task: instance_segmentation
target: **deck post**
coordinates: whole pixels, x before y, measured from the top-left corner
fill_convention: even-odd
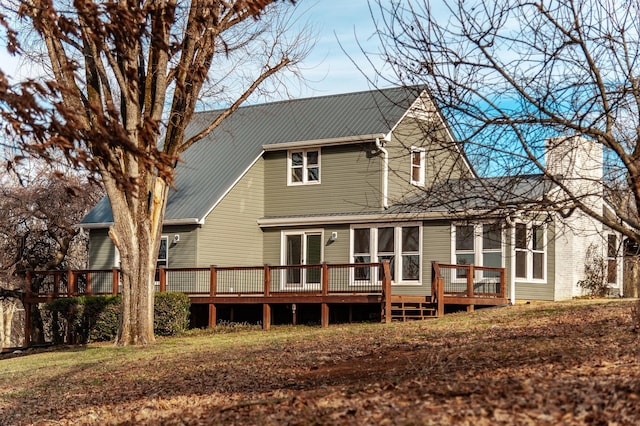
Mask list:
[[[328,327],[329,323],[329,307],[327,303],[322,303],[321,306],[321,327],[324,328]]]
[[[92,280],[92,276],[91,272],[87,271],[85,271],[86,280],[86,284],[85,293],[87,294],[91,294],[92,292],[92,286],[91,284]],[[76,277],[76,281],[77,283],[77,279]]]
[[[209,296],[211,297],[215,297],[217,292],[217,275],[216,266],[214,265],[210,265],[210,289]]]
[[[445,305],[444,300],[444,280],[442,277],[438,277],[437,280],[437,316],[440,318],[444,316],[444,309]]]
[[[166,270],[164,267],[160,267],[159,270],[159,292],[163,293],[166,292],[166,286],[167,282],[166,277]]]
[[[76,281],[76,277],[73,271],[68,269],[67,274],[67,287],[68,297],[72,297],[77,295]]]
[[[119,272],[118,268],[113,267],[115,268],[112,268],[112,292],[113,296],[118,294],[119,286]]]
[[[270,297],[271,277],[271,273],[270,266],[265,263],[263,271],[264,293],[265,298]],[[268,303],[263,303],[263,313],[262,328],[266,331],[270,330],[271,324],[271,305]]]
[[[60,292],[60,273],[59,271],[55,271],[54,274],[54,297],[58,295]],[[67,287],[67,293],[69,289]]]
[[[329,280],[328,265],[325,261],[322,264],[322,295],[324,296],[328,295],[329,289]]]
[[[389,262],[387,259],[382,262],[383,272],[383,279],[382,283],[383,287],[384,313],[384,320],[387,324],[391,323],[391,276]]]
[[[329,270],[327,262],[322,262],[322,296],[327,296],[329,292],[329,274],[328,270]],[[323,302],[321,305],[321,327],[328,327],[329,321],[329,308],[328,304]]]
[[[217,288],[217,273],[215,265],[210,265],[210,288],[209,295],[212,299],[216,296]],[[217,308],[215,303],[209,303],[209,322],[208,324],[209,328],[215,328],[217,321]]]
[[[263,330],[268,331],[270,330],[271,324],[271,305],[268,303],[264,303],[263,306],[263,317],[262,326]]]
[[[475,274],[475,270],[473,265],[469,265],[468,267],[467,280],[467,297],[470,298],[474,297],[474,286]],[[473,312],[474,310],[474,305],[467,305],[467,309],[466,307],[467,312]]]
[[[209,310],[208,327],[211,328],[215,328],[217,321],[217,308],[215,304],[213,303],[209,303],[208,308],[209,306]]]
[[[499,293],[500,291],[499,297],[502,298],[506,298],[506,268],[501,268],[500,271],[500,284]]]
[[[264,292],[264,296],[266,297],[270,296],[271,278],[271,272],[270,267],[267,263],[266,265],[265,263],[263,271]]]

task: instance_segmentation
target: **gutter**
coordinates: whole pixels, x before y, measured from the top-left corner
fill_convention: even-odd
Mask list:
[[[203,223],[200,219],[196,218],[180,218],[178,219],[170,219],[163,221],[163,226],[189,225],[198,225]],[[104,229],[109,228],[114,225],[114,222],[101,222],[99,223],[79,223],[73,226],[75,227],[85,229]]]
[[[411,221],[430,220],[453,219],[457,217],[455,213],[432,212],[414,213],[404,213],[390,214],[382,212],[380,213],[332,215],[318,216],[260,218],[256,221],[260,228],[320,225],[343,224],[366,223],[372,223],[379,222],[386,223],[392,221]]]
[[[273,151],[287,149],[303,148],[307,147],[340,145],[372,141],[385,137],[385,133],[379,133],[375,134],[361,135],[323,139],[319,139],[303,141],[288,142],[269,144],[262,145],[263,151]]]

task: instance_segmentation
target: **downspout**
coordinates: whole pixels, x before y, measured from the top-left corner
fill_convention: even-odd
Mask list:
[[[510,229],[510,234],[511,234],[509,251],[510,263],[510,272],[509,276],[510,282],[510,301],[511,305],[515,305],[515,279],[516,281],[515,272],[515,224],[509,214],[506,217],[506,222]]]
[[[380,138],[376,138],[375,142],[377,147],[383,155],[383,162],[382,185],[382,205],[384,209],[388,209],[388,172],[389,166],[388,161],[389,155],[388,151],[384,147],[384,142],[381,141]]]

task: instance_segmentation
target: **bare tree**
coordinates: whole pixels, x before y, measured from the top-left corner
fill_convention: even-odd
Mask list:
[[[495,210],[521,209],[558,212],[566,216],[578,210],[635,241],[640,241],[640,50],[639,2],[584,0],[504,0],[493,2],[455,0],[429,1],[375,1],[370,5],[385,59],[392,67],[398,80],[405,84],[426,85],[480,175],[489,179],[461,181],[429,189],[432,193],[422,199],[452,210],[464,210],[466,197],[475,196],[473,203]],[[557,164],[593,170],[602,165],[604,156],[604,174],[595,172],[577,176],[564,176]],[[605,193],[616,214],[608,216],[593,199]],[[540,180],[531,179],[531,174],[541,175]],[[586,155],[576,155],[579,147]]]
[[[27,170],[22,167],[20,180],[15,174],[0,173],[0,259],[0,346],[10,346],[13,317],[20,300],[24,296],[25,276],[26,270],[47,270],[80,269],[86,268],[88,258],[87,247],[87,238],[76,225],[87,212],[99,199],[103,193],[99,185],[76,172],[55,170],[45,165],[39,165]]]
[[[217,126],[253,93],[284,69],[294,70],[308,48],[308,40],[297,36],[287,37],[285,8],[293,3],[270,0],[196,0],[180,2],[173,0],[72,1],[30,0],[17,2],[15,10],[18,17],[28,23],[45,46],[53,79],[37,82],[27,82],[16,89],[0,78],[0,91],[11,111],[4,116],[14,133],[36,137],[37,144],[21,145],[24,149],[50,160],[63,153],[65,159],[100,173],[115,219],[109,233],[119,251],[123,273],[123,315],[117,343],[123,345],[154,342],[153,324],[154,272],[168,190],[172,182],[174,168],[181,154]],[[199,134],[186,136],[185,131],[205,87],[229,107]],[[9,49],[19,50],[18,33],[6,30]],[[229,76],[235,77],[236,92],[226,84]],[[253,64],[249,67],[238,65],[247,60]]]

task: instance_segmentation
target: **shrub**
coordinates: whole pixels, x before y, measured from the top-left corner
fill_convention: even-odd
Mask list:
[[[106,341],[115,339],[120,322],[121,302],[121,296],[106,295],[108,296],[88,296],[69,298],[60,298],[46,304],[45,310],[51,326],[53,343],[87,343],[93,341]],[[155,297],[154,328],[155,335],[168,336],[182,333],[188,328],[190,300],[188,296],[182,293],[157,293]]]
[[[607,295],[609,289],[607,281],[607,266],[596,245],[590,244],[586,251],[585,260],[585,279],[578,281],[578,285],[588,292],[589,295],[597,297],[602,297]]]
[[[107,295],[109,296],[92,296],[84,298],[86,302],[85,309],[85,323],[87,327],[87,341],[106,341],[113,340],[117,334],[120,321],[121,303],[121,296]]]
[[[157,293],[155,296],[154,319],[154,331],[156,335],[165,336],[180,334],[187,330],[189,323],[190,299],[185,293],[168,292],[166,293]]]

